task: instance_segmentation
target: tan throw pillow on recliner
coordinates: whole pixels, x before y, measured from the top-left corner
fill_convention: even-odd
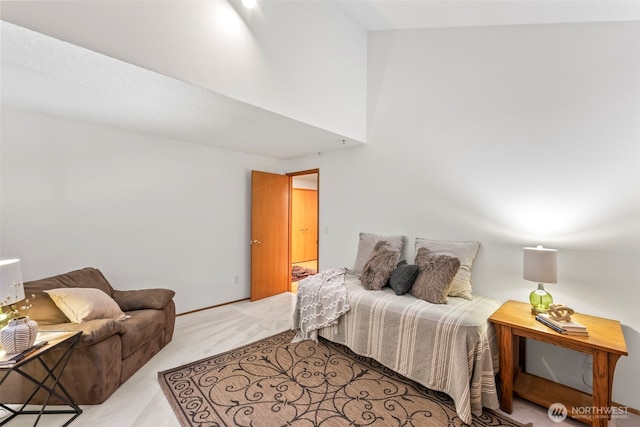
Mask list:
[[[72,323],[83,323],[90,320],[97,319],[104,319],[123,320],[127,318],[125,314],[111,297],[101,290],[93,288],[58,288],[45,291],[57,306]]]
[[[51,298],[44,294],[45,290],[64,288],[90,288],[99,289],[111,296],[113,289],[102,273],[97,268],[87,267],[81,269],[72,271],[54,276],[36,280],[24,282],[25,295],[29,298],[29,303],[31,307],[28,312],[29,317],[38,322],[39,325],[47,325],[68,323],[69,321],[65,314],[58,308]]]

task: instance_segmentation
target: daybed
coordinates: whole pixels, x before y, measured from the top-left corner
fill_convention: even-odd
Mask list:
[[[375,291],[364,290],[357,276],[348,275],[345,280],[350,310],[340,317],[338,325],[319,329],[319,335],[331,341],[345,345],[358,354],[373,358],[387,367],[433,390],[444,392],[454,400],[457,413],[463,422],[471,423],[471,414],[480,415],[483,407],[497,409],[499,405],[494,378],[498,368],[497,343],[494,328],[488,324],[487,318],[502,305],[499,301],[477,295],[470,301],[457,297],[449,299],[448,304],[432,304],[407,294],[398,296],[390,287]]]
[[[444,304],[434,304],[415,297],[409,293],[397,295],[395,290],[387,287],[377,290],[365,289],[359,276],[366,268],[365,260],[371,256],[373,243],[384,238],[374,236],[374,241],[364,245],[369,247],[363,250],[363,235],[361,234],[358,256],[353,271],[348,271],[344,277],[345,302],[336,303],[342,298],[331,297],[324,300],[323,316],[330,312],[328,306],[340,313],[336,322],[325,318],[317,335],[331,341],[345,345],[359,355],[371,357],[387,367],[433,390],[447,393],[454,401],[457,414],[464,423],[471,424],[472,414],[481,415],[483,407],[494,409],[499,407],[495,381],[498,365],[497,341],[495,331],[488,318],[502,304],[496,299],[472,294],[466,289],[463,297],[447,297]],[[478,246],[470,247],[467,256],[456,247],[453,251],[459,254],[470,284],[470,271]],[[314,282],[313,276],[299,283],[298,306],[294,315],[294,325],[304,324],[309,318],[297,312],[300,305],[309,305],[309,301],[301,302],[300,291],[304,296],[305,281]],[[416,248],[427,245],[447,253],[448,242],[436,242],[417,239]],[[317,288],[326,287],[338,292],[339,286],[332,287],[327,282]],[[404,244],[403,240],[396,242],[397,249],[401,251]],[[311,333],[303,338],[315,338]],[[456,274],[456,280],[462,278]]]
[[[86,268],[44,279],[24,283],[25,295],[36,295],[31,301],[32,305],[27,314],[39,323],[39,331],[82,331],[82,335],[61,378],[61,382],[78,404],[96,404],[104,402],[117,388],[171,341],[174,329],[175,319],[174,291],[166,289],[115,290],[97,268]],[[12,373],[3,384],[0,393],[0,403],[24,403],[34,388],[33,384],[22,377]],[[68,299],[66,309],[72,308],[75,313],[61,311],[48,292],[54,289],[73,298]],[[38,363],[29,363],[23,369],[36,378],[43,378],[45,373]],[[68,316],[80,315],[89,320],[73,323]],[[87,301],[82,295],[95,293],[97,289],[99,293],[97,298]],[[31,403],[42,403],[45,396],[42,392],[33,399]],[[54,350],[42,357],[49,360],[58,360]],[[97,304],[98,301],[110,304]]]

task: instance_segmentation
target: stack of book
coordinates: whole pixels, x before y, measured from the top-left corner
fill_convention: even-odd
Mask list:
[[[549,315],[545,313],[541,313],[536,316],[536,320],[560,333],[568,335],[589,336],[587,328],[583,325],[577,322],[569,320],[570,321],[559,321],[554,319]]]
[[[6,354],[4,350],[0,350],[0,368],[15,365],[23,359],[41,348],[49,342],[46,341],[40,341],[29,348],[23,351],[16,354]]]

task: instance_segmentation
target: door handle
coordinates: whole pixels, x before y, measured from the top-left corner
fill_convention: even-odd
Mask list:
[[[255,240],[251,240],[250,243],[252,245],[256,245],[261,243],[260,241],[253,239]]]

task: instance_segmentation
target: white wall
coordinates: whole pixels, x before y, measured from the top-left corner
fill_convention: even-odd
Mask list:
[[[413,239],[417,237],[451,240],[477,240],[482,244],[474,269],[475,293],[525,301],[536,284],[522,280],[522,246],[540,244],[559,249],[559,284],[546,286],[556,299],[584,313],[618,319],[622,323],[630,357],[621,357],[616,370],[613,400],[640,409],[637,387],[640,382],[640,315],[637,309],[640,291],[640,53],[637,46],[640,23],[615,23],[443,29],[369,33],[368,51],[368,144],[363,147],[288,162],[287,170],[320,169],[320,268],[353,265],[359,231],[409,236],[408,259],[413,259]],[[582,389],[583,355],[566,350],[549,349],[534,343],[529,354],[530,370]]]
[[[131,289],[166,287],[176,291],[177,312],[183,312],[249,297],[250,291],[250,175],[250,169],[281,173],[283,164],[277,160],[81,122],[3,108],[0,153],[1,202],[0,231],[0,258],[18,257],[22,259],[23,277],[26,282],[88,266],[99,268],[116,289]]]

